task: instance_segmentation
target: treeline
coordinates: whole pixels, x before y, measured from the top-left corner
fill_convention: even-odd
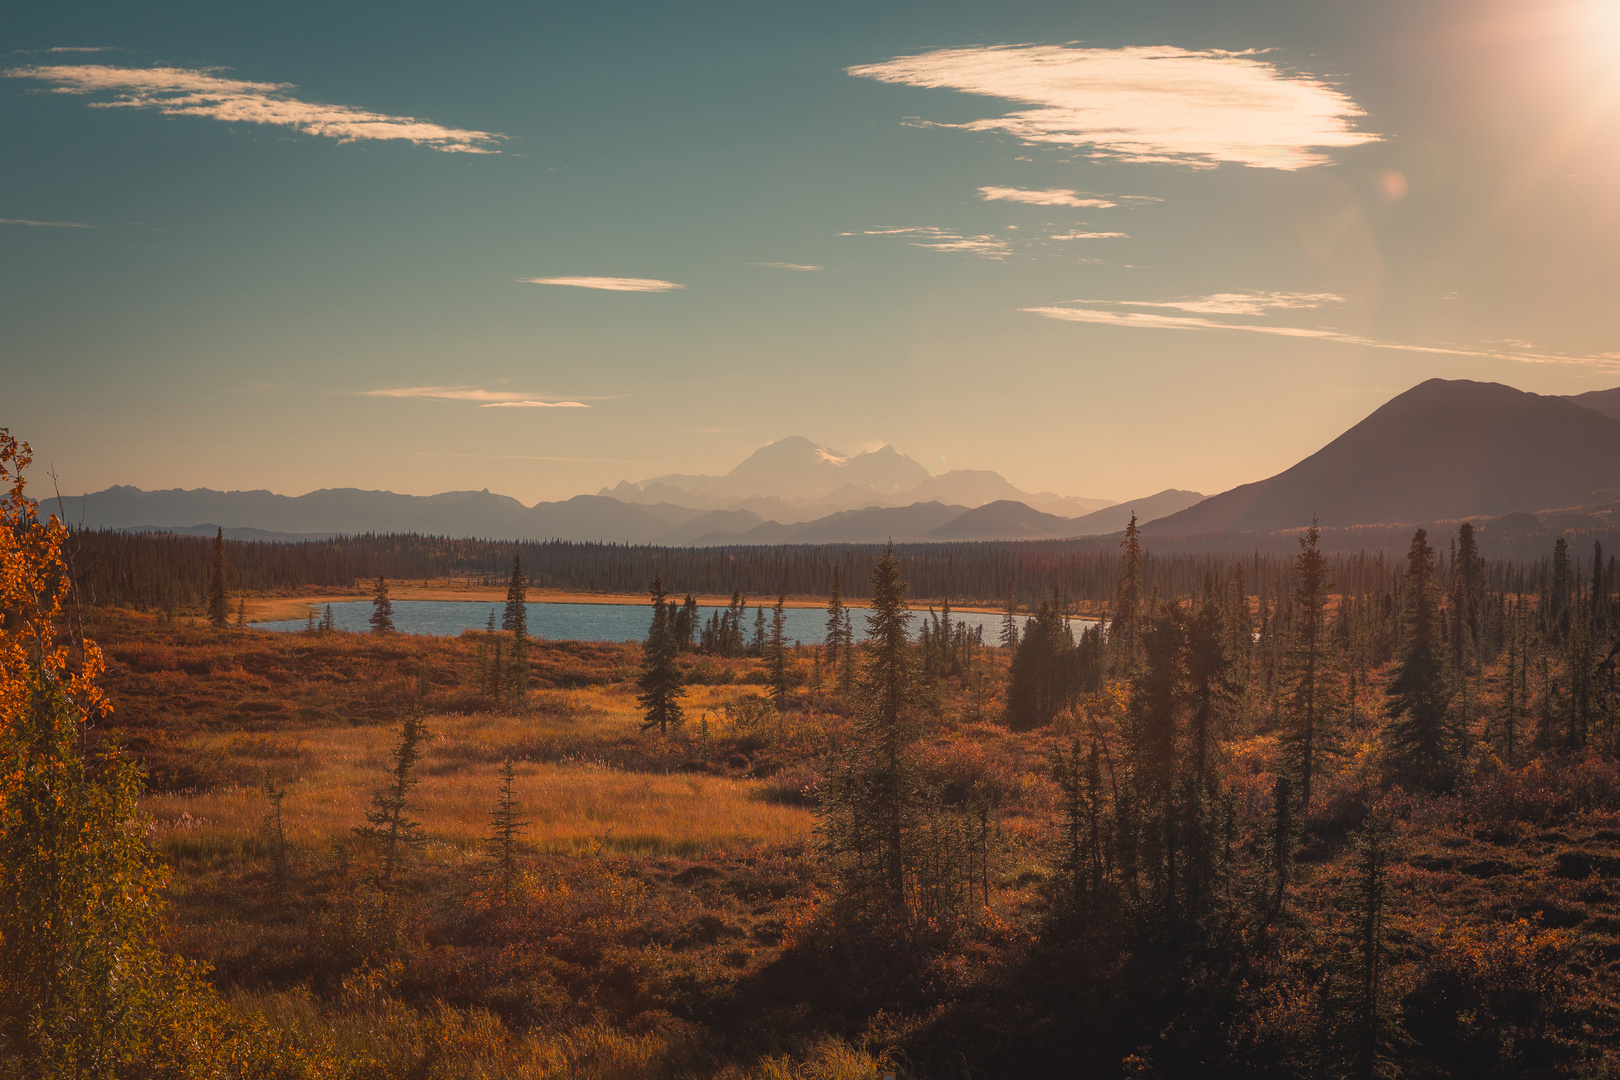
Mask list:
[[[454,578],[494,585],[504,583],[520,556],[532,588],[615,593],[641,593],[657,575],[673,593],[705,595],[829,595],[837,573],[852,599],[869,599],[869,571],[884,554],[881,545],[823,545],[681,548],[564,542],[499,542],[402,534],[357,536],[305,542],[226,541],[227,589],[261,595],[349,587],[381,576],[396,581]],[[894,552],[916,598],[1002,604],[1010,594],[1023,610],[1034,609],[1057,589],[1067,604],[1095,608],[1113,601],[1121,577],[1120,549],[1114,541],[1075,541],[897,544]],[[174,611],[201,608],[209,594],[213,541],[206,537],[111,531],[73,532],[67,552],[82,601],[98,605]],[[1200,594],[1209,580],[1242,574],[1247,593],[1268,599],[1286,595],[1290,587],[1291,555],[1282,550],[1236,555],[1154,550],[1164,541],[1148,540],[1141,561],[1143,597],[1179,597]],[[1402,560],[1383,552],[1326,554],[1337,590],[1356,595],[1394,593]],[[1485,561],[1485,588],[1497,593],[1542,594],[1551,587],[1555,572],[1551,542],[1536,558]],[[1567,571],[1575,583],[1591,580],[1591,561],[1583,550],[1570,552]]]

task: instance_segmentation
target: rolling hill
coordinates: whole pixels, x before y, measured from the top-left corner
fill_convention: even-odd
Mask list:
[[[1191,535],[1245,531],[1269,531],[1307,526],[1315,516],[1324,526],[1433,521],[1580,506],[1612,498],[1620,485],[1620,420],[1566,398],[1541,396],[1494,383],[1432,379],[1400,394],[1311,456],[1272,478],[1235,488],[1143,526],[1147,535]]]

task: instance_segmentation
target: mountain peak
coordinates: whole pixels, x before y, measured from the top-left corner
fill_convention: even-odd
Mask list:
[[[1488,381],[1430,379],[1393,398],[1317,452],[1271,478],[1232,489],[1181,512],[1153,521],[1147,531],[1162,535],[1303,528],[1315,517],[1324,526],[1413,523],[1572,507],[1591,503],[1620,488],[1620,421],[1564,398],[1542,396]]]

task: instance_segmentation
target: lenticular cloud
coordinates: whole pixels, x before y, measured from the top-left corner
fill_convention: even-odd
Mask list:
[[[1131,162],[1169,163],[1206,168],[1229,162],[1255,167],[1294,170],[1328,162],[1323,151],[1378,141],[1380,136],[1354,128],[1365,112],[1346,95],[1317,78],[1286,72],[1257,54],[1161,47],[1106,49],[1053,46],[1017,45],[946,49],[848,68],[849,74],[894,84],[955,90],[1013,101],[1031,106],[997,117],[957,124],[929,124],[966,130],[1006,132],[1028,143],[1086,147],[1096,156]]]
[[[3,74],[53,84],[57,93],[90,95],[98,93],[115,94],[112,100],[92,102],[93,107],[152,109],[167,115],[208,117],[222,121],[280,126],[344,142],[367,140],[402,140],[444,152],[495,153],[502,134],[452,128],[412,117],[383,114],[348,106],[306,102],[291,96],[292,84],[252,82],[225,78],[203,71],[175,68],[124,68],[102,65],[44,65],[10,69]]]

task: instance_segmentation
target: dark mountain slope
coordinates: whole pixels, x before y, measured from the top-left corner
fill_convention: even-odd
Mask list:
[[[1132,501],[1123,502],[1074,519],[1064,536],[1105,535],[1124,530],[1134,512],[1139,524],[1171,514],[1199,503],[1206,497],[1198,492],[1176,489],[1167,489],[1152,495]]]
[[[1620,421],[1620,387],[1604,390],[1592,391],[1576,395],[1568,395],[1565,399],[1583,407],[1593,410]]]
[[[1052,538],[1073,535],[1072,520],[1038,511],[1021,502],[1009,500],[999,500],[967,511],[928,532],[927,539],[956,541],[979,540]]]
[[[1432,379],[1398,396],[1319,451],[1272,478],[1232,489],[1177,513],[1150,522],[1143,531],[1159,536],[1284,529],[1308,525],[1315,514],[1327,526],[1440,520],[1581,505],[1604,498],[1604,493],[1620,487],[1620,421],[1565,399],[1525,393],[1500,384]]]

